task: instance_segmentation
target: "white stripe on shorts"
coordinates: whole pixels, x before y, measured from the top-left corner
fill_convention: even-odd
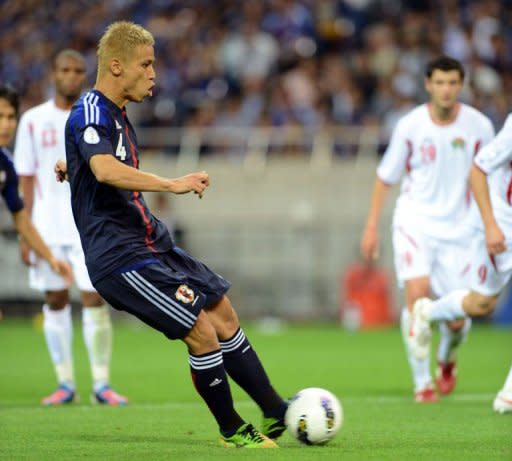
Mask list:
[[[195,322],[186,318],[172,306],[162,300],[153,292],[141,285],[133,276],[133,272],[131,273],[125,273],[121,274],[126,281],[140,294],[160,310],[168,315],[182,325],[188,328],[192,328]]]
[[[165,302],[173,306],[185,317],[187,317],[195,323],[197,317],[190,312],[180,304],[171,298],[161,291],[135,271],[132,271],[131,274],[136,278],[137,278],[140,283],[144,284],[147,289],[153,292],[161,298]]]

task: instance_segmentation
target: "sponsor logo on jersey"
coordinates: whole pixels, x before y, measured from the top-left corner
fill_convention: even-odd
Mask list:
[[[85,142],[89,144],[97,144],[100,142],[100,138],[98,133],[95,128],[91,127],[93,126],[88,126],[85,131],[83,137]]]
[[[186,304],[191,303],[194,299],[195,298],[194,291],[186,285],[180,285],[177,290],[175,294],[176,299],[181,302]]]
[[[453,139],[451,144],[454,149],[464,149],[465,147],[465,141],[463,138],[459,137],[458,137],[454,139]]]

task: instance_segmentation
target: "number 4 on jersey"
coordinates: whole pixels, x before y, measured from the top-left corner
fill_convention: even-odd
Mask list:
[[[126,149],[123,144],[123,140],[122,133],[119,133],[119,138],[117,146],[115,155],[122,161],[124,161],[126,158]]]

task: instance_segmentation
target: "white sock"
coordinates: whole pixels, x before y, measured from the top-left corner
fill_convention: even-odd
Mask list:
[[[98,307],[83,307],[82,311],[83,321],[83,334],[89,358],[95,391],[109,383],[109,376],[112,342],[112,327],[110,317],[109,308],[105,305]]]
[[[403,339],[407,357],[411,370],[414,384],[415,392],[423,390],[432,383],[432,377],[430,371],[430,354],[424,359],[417,359],[411,352],[407,339],[410,328],[410,314],[407,308],[403,307],[401,314],[401,322],[400,322]]]
[[[462,307],[462,300],[469,292],[466,290],[455,290],[432,302],[429,316],[431,321],[448,321],[460,319],[466,317],[466,314]]]
[[[46,303],[43,307],[43,313],[44,319],[43,328],[47,345],[55,370],[59,384],[65,384],[74,390],[75,384],[72,355],[72,330],[71,307],[68,303],[62,310],[51,310]]]
[[[444,363],[453,362],[455,359],[455,350],[464,342],[468,335],[472,322],[470,317],[465,319],[464,325],[459,331],[454,331],[449,328],[446,322],[442,322],[439,324],[440,334],[440,340],[437,355],[437,359],[439,363]]]
[[[512,365],[507,376],[505,383],[502,389],[508,392],[512,392]]]

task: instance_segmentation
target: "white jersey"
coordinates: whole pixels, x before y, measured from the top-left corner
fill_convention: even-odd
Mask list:
[[[474,160],[475,164],[485,173],[489,176],[488,180],[491,200],[494,214],[499,224],[506,236],[508,240],[512,239],[512,128],[512,114],[509,114],[501,130],[493,140],[481,150]]]
[[[465,221],[469,219],[471,199],[468,177],[473,158],[480,148],[488,143],[494,137],[494,131],[491,121],[477,110],[464,104],[459,104],[458,114],[452,123],[445,125],[436,124],[431,117],[428,103],[417,107],[400,119],[395,128],[388,147],[377,171],[378,177],[387,184],[395,184],[405,175],[402,182],[400,194],[397,200],[393,221],[395,226],[408,222],[414,224],[431,236],[443,239],[459,238],[465,234],[467,228]]]
[[[53,99],[29,110],[21,117],[17,131],[14,158],[15,167],[19,175],[26,176],[35,176],[35,185],[32,218],[34,224],[45,241],[48,245],[57,244],[80,244],[79,236],[72,213],[71,206],[70,188],[68,183],[57,183],[53,169],[57,160],[65,158],[65,141],[64,132],[69,112],[58,108]]]

